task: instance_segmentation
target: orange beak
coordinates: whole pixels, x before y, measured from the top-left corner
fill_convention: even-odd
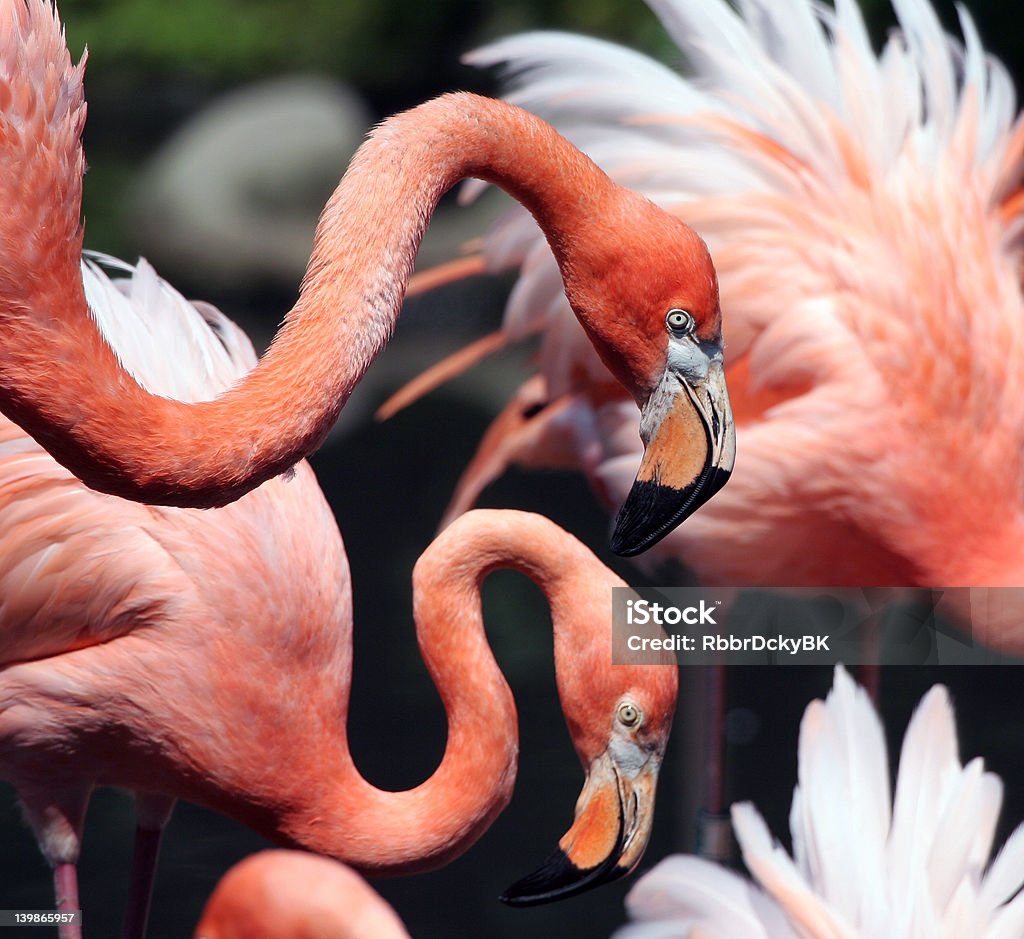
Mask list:
[[[503,902],[516,906],[536,905],[572,896],[628,875],[639,862],[650,838],[660,754],[642,755],[640,748],[632,744],[614,744],[592,762],[576,810],[574,823],[560,841],[559,846],[535,872],[512,885],[501,898]],[[623,759],[617,749],[629,749],[630,755]]]
[[[635,556],[656,544],[723,487],[730,477],[735,458],[735,431],[719,348],[711,357],[693,349],[685,370],[669,364],[660,383],[642,408],[641,435],[646,449],[637,477],[617,516],[610,549],[621,556]]]

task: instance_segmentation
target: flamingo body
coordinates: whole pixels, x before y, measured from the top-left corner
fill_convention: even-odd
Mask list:
[[[87,489],[15,424],[0,419],[0,522],[6,533],[0,560],[0,773],[15,786],[44,853],[62,881],[78,859],[85,807],[95,785],[114,784],[137,790],[141,840],[165,825],[178,786],[161,787],[161,772],[181,755],[167,734],[145,720],[145,701],[165,700],[154,720],[193,736],[204,749],[198,758],[214,761],[233,731],[211,712],[199,714],[187,695],[199,700],[216,664],[203,640],[239,627],[236,619],[255,604],[280,624],[303,624],[314,632],[338,619],[350,596],[347,561],[332,515],[307,463],[298,464],[291,480],[275,480],[232,505],[210,512],[142,506]],[[83,264],[83,283],[98,323],[127,368],[153,392],[193,400],[221,391],[255,365],[255,354],[245,335],[212,307],[190,305],[142,262],[135,270],[103,258],[122,276],[112,281],[96,260]],[[139,904],[148,902],[147,874],[141,873]],[[300,628],[289,640],[297,646],[309,641]],[[130,711],[135,720],[118,719]]]

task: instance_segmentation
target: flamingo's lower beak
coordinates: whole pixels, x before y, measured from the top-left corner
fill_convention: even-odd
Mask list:
[[[710,361],[705,374],[697,380],[680,376],[669,370],[642,410],[641,436],[645,444],[645,453],[635,481],[616,518],[611,544],[612,551],[622,556],[634,556],[653,546],[720,490],[729,479],[735,459],[735,432],[721,360]]]
[[[655,790],[660,762],[653,754],[631,775],[618,766],[611,751],[607,751],[592,762],[585,785],[577,804],[574,823],[560,841],[559,846],[536,871],[512,885],[501,898],[503,902],[515,906],[537,905],[575,895],[625,876],[638,864],[649,840],[653,818]]]

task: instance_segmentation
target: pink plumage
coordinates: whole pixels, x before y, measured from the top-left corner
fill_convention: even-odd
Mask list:
[[[485,640],[479,598],[480,582],[493,569],[512,566],[533,578],[549,597],[555,629],[556,674],[569,729],[589,779],[558,860],[510,890],[510,902],[539,902],[623,876],[638,863],[651,830],[654,789],[674,710],[678,678],[674,667],[612,665],[609,654],[612,589],[626,586],[577,541],[540,515],[482,510],[460,519],[422,555],[414,573],[414,602],[420,648],[449,716],[448,741],[442,763],[428,780],[407,792],[383,792],[362,778],[352,760],[345,731],[351,670],[351,584],[340,533],[307,464],[299,464],[291,477],[271,480],[226,508],[203,510],[149,507],[91,491],[62,468],[19,428],[0,418],[0,523],[8,533],[0,563],[0,631],[7,639],[0,668],[0,767],[20,796],[44,854],[54,868],[60,908],[76,908],[75,872],[86,804],[95,785],[119,785],[137,791],[146,865],[138,876],[128,935],[141,935],[158,834],[178,797],[224,812],[276,841],[340,858],[371,874],[411,873],[442,866],[481,837],[511,796],[518,750],[514,701]],[[207,307],[201,315],[142,262],[125,281],[111,282],[95,261],[86,261],[83,281],[97,324],[130,371],[148,390],[188,398],[216,392],[253,365],[252,348],[233,324]],[[634,713],[626,724],[616,716],[626,704]]]
[[[226,647],[218,636],[241,629],[255,636],[260,627],[250,611],[281,627],[279,652],[312,642],[322,629],[324,654],[350,599],[347,562],[334,519],[307,463],[298,465],[292,478],[274,480],[230,506],[209,512],[143,506],[89,490],[16,425],[0,417],[0,523],[5,533],[0,565],[0,767],[17,790],[44,854],[54,868],[66,908],[76,906],[73,867],[78,858],[85,807],[94,786],[114,783],[139,790],[139,836],[153,864],[158,836],[180,787],[166,774],[166,762],[182,759],[169,728],[199,744],[189,759],[219,763],[234,729],[218,722],[214,694]],[[83,286],[97,324],[122,362],[150,392],[188,400],[203,399],[228,387],[255,364],[255,354],[245,334],[215,310],[191,306],[143,261],[134,269],[108,258],[83,262]],[[133,929],[141,929],[152,870],[142,869],[130,908]],[[189,690],[213,707],[201,717],[188,703]],[[348,676],[325,655],[325,667],[337,683]],[[259,656],[245,667],[260,669]],[[104,267],[120,276],[111,281]]]
[[[295,851],[276,850],[260,852],[241,861],[225,874],[208,901],[195,932],[196,939],[252,939],[255,935],[267,939],[409,939],[409,935],[393,910],[366,882],[350,869],[333,860]]]
[[[652,551],[684,561],[704,582],[729,584],[1018,585],[1024,576],[1024,301],[1021,290],[1021,130],[1011,79],[981,46],[969,14],[960,10],[962,41],[945,34],[927,0],[904,0],[895,5],[901,28],[876,55],[854,0],[839,0],[833,9],[803,0],[740,2],[736,11],[722,0],[652,0],[651,4],[688,64],[681,74],[621,46],[569,34],[535,33],[505,39],[469,55],[471,63],[502,68],[509,100],[549,118],[620,182],[638,189],[694,226],[709,243],[720,278],[729,388],[737,426],[737,468],[729,487]],[[568,315],[548,252],[528,217],[516,209],[485,235],[483,253],[491,268],[518,267],[521,273],[506,308],[504,331],[510,341],[539,333],[543,393],[533,386],[528,422],[504,421],[510,432],[491,436],[461,486],[452,510],[458,512],[508,463],[564,465],[567,446],[603,500],[615,506],[631,482],[641,446],[631,428],[633,405],[617,389]],[[1008,649],[1024,649],[1019,623],[1005,622],[985,638]]]

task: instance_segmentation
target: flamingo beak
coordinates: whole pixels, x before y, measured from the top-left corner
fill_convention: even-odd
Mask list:
[[[655,792],[660,761],[660,754],[646,754],[635,744],[616,742],[592,763],[581,795],[577,803],[574,823],[560,841],[559,846],[536,871],[512,885],[500,899],[511,906],[531,906],[566,898],[618,879],[630,873],[639,862],[648,842],[652,826]],[[625,759],[616,759],[615,747],[628,748],[632,755]]]
[[[659,385],[642,408],[641,435],[646,449],[636,479],[616,518],[611,543],[612,551],[622,556],[634,556],[653,546],[720,490],[729,479],[735,459],[735,430],[725,382],[720,347],[709,356],[695,342],[683,362],[670,362]]]

